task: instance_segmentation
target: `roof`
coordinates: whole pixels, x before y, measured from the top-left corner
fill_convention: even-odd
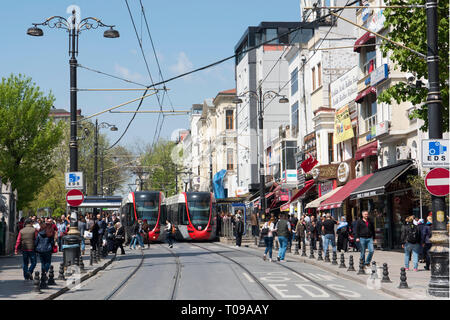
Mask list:
[[[233,97],[236,95],[236,89],[234,88],[235,89],[231,89],[219,92],[213,100],[214,105],[215,104],[217,99],[222,96],[224,98],[230,99],[228,98]]]

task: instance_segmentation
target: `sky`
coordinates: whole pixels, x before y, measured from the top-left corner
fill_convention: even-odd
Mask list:
[[[81,19],[89,16],[99,18],[104,24],[113,25],[120,33],[120,38],[108,39],[103,37],[104,27],[80,32],[78,63],[84,66],[143,84],[152,84],[146,68],[125,0],[88,0],[82,1],[49,0],[31,1],[3,1],[0,13],[0,78],[7,77],[11,74],[22,74],[32,78],[45,94],[53,93],[55,100],[54,107],[70,111],[68,34],[65,30],[42,26],[44,37],[30,37],[25,32],[34,23],[40,23],[50,16],[70,17],[70,6],[75,5],[80,8]],[[142,0],[149,27],[164,80],[214,62],[234,54],[234,47],[247,28],[263,21],[300,21],[300,0],[269,1],[265,0],[197,0],[183,1],[179,0],[159,1]],[[167,83],[168,93],[162,102],[163,109],[188,110],[194,104],[216,96],[218,92],[234,88],[234,59],[217,66]],[[78,106],[84,116],[89,116],[141,96],[143,91],[113,92],[78,92]],[[158,119],[158,114],[138,114],[118,145],[134,149],[153,143]],[[141,13],[139,0],[127,0],[139,35],[142,40],[143,49],[154,82],[161,81],[144,19]],[[143,88],[136,85],[83,69],[77,68],[77,85],[79,89],[96,88]],[[119,130],[114,132],[103,129],[111,145],[115,143],[124,131],[133,114],[107,112],[91,119],[116,125]],[[170,139],[174,131],[189,127],[188,115],[166,117],[159,137]],[[140,110],[160,110],[156,96],[152,96],[145,99]],[[138,105],[138,101],[115,110],[134,111]]]

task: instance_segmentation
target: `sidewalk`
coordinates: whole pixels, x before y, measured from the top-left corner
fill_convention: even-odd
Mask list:
[[[99,262],[89,266],[90,258],[89,254],[83,255],[83,260],[85,272],[78,276],[73,276],[69,281],[67,275],[65,280],[58,280],[60,263],[63,261],[63,254],[59,252],[52,255],[52,265],[54,269],[54,277],[56,285],[51,286],[47,289],[41,289],[41,293],[34,292],[34,281],[24,280],[22,266],[22,255],[6,256],[0,256],[0,300],[41,300],[52,299],[70,289],[70,287],[74,286],[78,283],[86,280],[105,268],[114,260],[114,255],[110,254]],[[37,256],[37,264],[33,274],[33,278],[35,270],[41,272],[41,266],[39,258]],[[75,279],[75,284],[71,283]],[[88,249],[85,253],[89,253]]]
[[[409,289],[399,289],[400,279],[400,270],[404,265],[404,254],[399,252],[389,251],[375,250],[372,260],[376,262],[379,280],[383,278],[383,264],[387,262],[388,266],[389,277],[392,283],[381,283],[380,290],[401,299],[412,300],[449,300],[446,298],[438,298],[428,295],[427,290],[431,275],[431,271],[426,271],[424,268],[425,264],[419,262],[419,272],[412,271],[412,260],[410,263],[410,271],[406,271],[407,281]],[[317,249],[314,253],[314,259],[309,258],[310,254],[309,245],[306,246],[306,257],[302,255],[301,249],[298,255],[294,255],[295,248],[295,244],[293,243],[291,251],[286,253],[286,258],[290,260],[297,260],[304,263],[308,263],[345,278],[359,282],[363,284],[367,284],[371,274],[371,268],[366,267],[366,275],[358,275],[360,253],[351,251],[344,254],[346,268],[339,268],[340,262],[341,254],[337,252],[337,265],[332,265],[331,262],[318,261]],[[349,264],[349,255],[353,256],[355,271],[347,271]],[[262,257],[265,247],[258,247],[254,243],[247,246],[257,248],[262,251]],[[274,242],[273,256],[276,260],[277,252]],[[330,260],[332,260],[332,252],[330,246]],[[326,257],[322,255],[323,259]]]

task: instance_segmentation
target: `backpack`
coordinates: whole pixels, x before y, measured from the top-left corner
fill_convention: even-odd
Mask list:
[[[413,224],[409,225],[407,225],[406,236],[406,241],[410,243],[414,244],[419,242],[419,230],[417,226]]]
[[[174,225],[172,223],[171,233],[174,234],[176,233],[176,229]]]

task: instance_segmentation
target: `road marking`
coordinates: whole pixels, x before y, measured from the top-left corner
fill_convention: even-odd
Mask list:
[[[303,296],[299,295],[288,295],[283,292],[290,291],[287,289],[281,289],[277,287],[285,287],[288,285],[286,284],[268,284],[268,286],[269,286],[274,290],[283,298],[300,298]]]
[[[309,284],[295,284],[299,289],[303,291],[310,296],[314,298],[324,298],[329,297],[329,294],[325,291],[321,289],[316,286]],[[315,289],[316,293],[314,292],[313,292]],[[310,290],[307,289],[308,287]],[[312,288],[313,291],[311,291]]]
[[[248,274],[244,272],[243,274],[244,276],[249,282],[254,283],[255,282]]]
[[[336,291],[339,291],[340,294],[344,296],[351,297],[361,297],[361,295],[359,293],[352,291],[344,289],[342,288],[346,288],[344,286],[336,284],[327,284],[327,288],[328,287]]]
[[[293,274],[301,279],[306,282],[310,282],[311,281],[305,278],[299,274],[295,273],[293,273]]]

